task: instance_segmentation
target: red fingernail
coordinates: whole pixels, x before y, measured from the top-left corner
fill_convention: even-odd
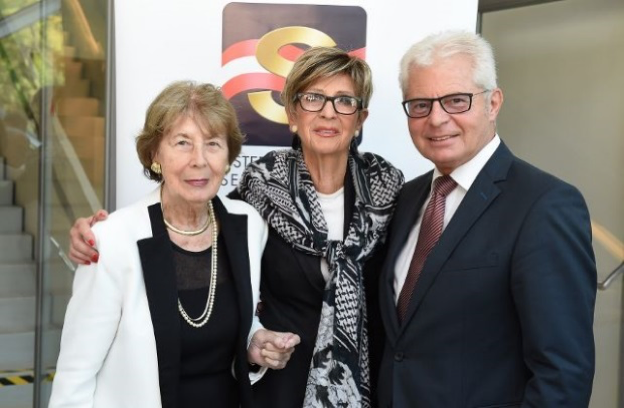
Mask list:
[[[84,264],[87,265],[91,265],[91,262],[88,261]]]
[[[88,242],[90,246],[94,246],[95,243],[94,240],[90,239]]]
[[[100,255],[96,254],[94,255],[93,255],[91,259],[92,259],[93,262],[97,263],[99,258],[99,256]]]

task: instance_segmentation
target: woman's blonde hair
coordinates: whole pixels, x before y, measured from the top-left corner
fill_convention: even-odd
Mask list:
[[[329,47],[314,47],[307,50],[296,60],[292,69],[286,78],[285,85],[281,95],[282,102],[287,111],[294,112],[296,105],[296,94],[303,92],[319,79],[345,74],[352,79],[357,97],[361,99],[363,109],[367,108],[373,91],[371,70],[367,63],[360,58],[350,55],[341,49]]]

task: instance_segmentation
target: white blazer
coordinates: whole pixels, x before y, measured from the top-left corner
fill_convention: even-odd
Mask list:
[[[171,335],[179,322],[175,281],[161,281],[163,275],[175,279],[175,273],[167,267],[173,264],[169,253],[171,246],[164,226],[158,188],[141,201],[112,213],[106,221],[97,223],[93,229],[100,254],[99,262],[86,266],[79,266],[75,275],[72,296],[67,308],[61,342],[61,348],[49,407],[140,408],[175,406],[179,365],[179,338]],[[224,252],[229,258],[236,283],[243,327],[239,331],[249,335],[241,335],[233,368],[237,378],[246,378],[239,382],[242,406],[252,399],[246,355],[246,348],[254,332],[262,327],[254,312],[258,302],[261,258],[267,238],[267,225],[257,212],[245,202],[219,197],[213,200],[226,248]]]

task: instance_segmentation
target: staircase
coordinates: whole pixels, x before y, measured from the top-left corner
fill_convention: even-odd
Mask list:
[[[14,205],[14,182],[6,179],[6,168],[4,158],[0,158],[0,361],[1,367],[0,378],[5,378],[5,382],[15,382],[13,378],[32,373],[34,350],[35,305],[35,282],[36,274],[33,258],[33,237],[23,231],[24,208]],[[17,408],[26,407],[25,402],[32,392],[32,384],[25,385],[6,385],[0,389],[0,399],[3,407]]]
[[[72,273],[58,254],[58,249],[50,243],[52,237],[65,252],[68,247],[68,231],[76,217],[87,216],[93,213],[94,202],[103,203],[105,143],[104,94],[105,86],[104,61],[94,53],[86,53],[84,45],[74,48],[73,43],[82,41],[66,33],[64,53],[55,60],[56,69],[64,73],[64,82],[54,87],[51,114],[57,118],[62,128],[62,134],[71,144],[72,152],[68,153],[59,143],[60,134],[54,135],[50,153],[52,183],[46,184],[48,196],[39,198],[39,149],[30,147],[24,138],[9,135],[0,141],[0,408],[31,408],[33,404],[33,369],[34,365],[37,274],[35,260],[35,247],[39,234],[43,234],[46,250],[44,256],[43,265],[42,367],[52,372],[56,363],[65,308],[71,292]],[[39,205],[46,207],[46,232],[39,231]],[[26,129],[25,117],[24,123],[10,124],[14,129]],[[79,159],[82,175],[77,175],[74,157]],[[85,196],[85,182],[93,187],[89,197]],[[51,382],[47,381],[42,384],[44,389],[49,389]],[[50,393],[45,391],[41,394],[44,399]],[[70,18],[64,16],[64,25]]]
[[[92,186],[98,194],[98,199],[102,202],[105,149],[105,125],[103,101],[105,96],[104,60],[77,56],[75,47],[66,45],[64,49],[64,55],[58,59],[59,67],[64,73],[65,83],[55,89],[55,113],[72,145]],[[65,44],[72,44],[72,39],[70,34],[64,33]]]
[[[28,408],[32,406],[33,378],[35,347],[35,322],[37,311],[36,295],[37,281],[36,267],[34,259],[34,242],[36,234],[27,232],[37,224],[36,204],[31,200],[37,185],[32,179],[39,168],[31,163],[25,171],[16,173],[0,156],[0,408]],[[58,249],[47,241],[48,248],[44,257],[44,287],[42,324],[42,368],[48,372],[53,372],[58,354],[61,330],[66,306],[70,296],[73,276],[71,271],[58,254]],[[56,238],[62,248],[67,248],[69,227],[73,221],[69,219],[54,189],[47,207],[51,210],[48,212],[46,241],[51,236]],[[64,191],[81,197],[74,178],[62,172],[62,161],[58,169],[54,166],[55,171],[66,185]],[[84,205],[82,211],[88,211]],[[50,387],[48,382],[43,387]]]

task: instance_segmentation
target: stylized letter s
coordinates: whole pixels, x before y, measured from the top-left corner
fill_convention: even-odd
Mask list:
[[[266,69],[272,73],[282,77],[286,77],[292,68],[293,62],[283,57],[279,54],[279,50],[283,47],[290,44],[304,44],[312,46],[321,46],[334,47],[336,44],[330,36],[318,30],[309,27],[293,26],[276,29],[266,34],[258,41],[256,52],[256,57],[259,63]],[[253,109],[261,116],[271,121],[284,124],[288,123],[287,117],[283,106],[275,102],[271,95],[271,91],[248,92],[248,99]]]

